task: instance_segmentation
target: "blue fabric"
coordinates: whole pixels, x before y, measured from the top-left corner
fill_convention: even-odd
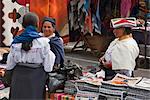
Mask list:
[[[96,16],[94,18],[95,23],[94,21],[95,25],[96,23],[95,27],[95,31],[100,34],[101,34],[101,23],[100,14],[100,10],[99,6],[100,4],[100,0],[98,0],[96,12]]]
[[[56,36],[51,38],[49,44],[50,42],[50,46],[52,51],[55,55],[56,56],[55,60],[55,64],[63,64],[64,62],[64,53],[65,55],[63,46],[62,42],[59,37]]]
[[[32,40],[40,37],[41,37],[38,32],[37,33],[36,27],[32,26],[30,26],[26,27],[26,28],[23,32],[23,33],[18,36],[15,37],[12,43],[12,44],[17,43],[22,43],[34,41]]]
[[[86,15],[87,16],[88,16],[88,12],[90,7],[90,1],[88,0],[84,0],[84,8]]]

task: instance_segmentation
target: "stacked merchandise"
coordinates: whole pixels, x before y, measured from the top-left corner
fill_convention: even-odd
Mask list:
[[[7,56],[9,51],[9,48],[3,47],[4,48],[0,47],[0,100],[8,100],[9,96],[9,93],[10,87],[8,87],[8,86],[4,80],[4,77],[6,65]]]
[[[142,79],[140,78],[142,77],[133,77],[135,78],[124,76],[126,75],[117,74],[112,80],[108,81],[103,81],[101,87],[100,85],[99,91],[100,95],[102,95],[106,97],[107,98],[112,98],[119,99],[123,100],[126,96],[128,94],[127,91],[129,86],[133,86]]]
[[[149,100],[150,98],[150,79],[146,78],[141,78],[143,79],[134,86],[130,86],[127,90],[128,93],[126,99],[129,100],[127,99],[138,100],[136,99],[145,100]]]
[[[4,69],[5,68],[0,68],[0,100],[8,100],[9,99],[9,95],[10,87],[8,87],[4,84],[3,79],[4,73],[5,73]],[[1,64],[0,66],[1,67]]]
[[[99,95],[98,90],[99,90],[99,86],[98,86],[91,84],[88,83],[81,80],[68,80],[67,82],[66,80],[64,91],[66,93],[74,95],[73,94],[75,95],[75,100],[87,99],[90,100],[88,99],[93,100],[97,100]]]
[[[75,94],[79,91],[76,90],[79,89],[81,91],[95,92],[98,93],[99,89],[99,86],[98,86],[91,84],[88,83],[80,80],[69,80],[65,82],[65,85],[64,92],[70,94]]]
[[[115,85],[108,82],[102,82],[102,84],[99,89],[100,96],[101,95],[107,97],[105,98],[110,98],[119,99],[123,100],[123,99],[126,94],[127,86],[123,85]]]
[[[50,95],[50,99],[47,100],[75,100],[75,97],[73,95],[69,95],[64,93],[51,93]]]
[[[99,97],[99,86],[102,84],[100,83],[104,80],[101,77],[97,77],[97,76],[96,72],[99,71],[99,66],[89,66],[82,68],[82,75],[84,76],[79,76],[81,77],[77,80],[67,80],[65,83],[64,92],[72,95],[75,95],[75,99],[78,100],[84,99],[89,100],[89,99],[92,100],[97,100]]]

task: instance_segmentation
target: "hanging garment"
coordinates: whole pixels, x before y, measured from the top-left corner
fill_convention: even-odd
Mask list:
[[[5,22],[3,23],[2,24],[2,29],[1,28],[0,30],[2,30],[2,33],[0,33],[4,38],[5,39],[0,40],[0,42],[1,42],[6,46],[10,46],[12,41],[13,41],[13,36],[15,36],[16,35],[18,31],[22,29],[22,24],[21,26],[22,20],[22,18],[25,13],[29,12],[28,6],[26,6],[24,5],[29,4],[29,0],[1,0],[2,4],[3,5],[4,5],[2,9],[2,16],[0,16],[2,18],[2,22]]]
[[[91,1],[89,0],[84,0],[84,5],[83,9],[84,7],[83,11],[84,10],[86,14],[85,17],[84,30],[86,32],[88,32],[92,34],[93,30],[92,21],[91,8],[90,7]]]
[[[111,6],[112,8],[111,9],[112,11],[112,15],[111,15],[113,18],[118,17],[120,17],[120,6],[121,0],[112,0]]]
[[[96,0],[96,1],[92,3],[92,8],[90,9],[93,9],[92,12],[92,22],[94,27],[94,31],[97,33],[101,34],[101,25],[100,12],[100,7],[99,9],[100,4],[100,0]],[[96,6],[94,10],[93,8],[93,6]]]
[[[130,16],[130,12],[132,3],[131,0],[121,0],[121,8],[120,6],[121,12],[121,17],[129,17]]]
[[[131,0],[132,2],[131,11],[130,16],[133,17],[137,17],[139,12],[139,4],[138,0]]]

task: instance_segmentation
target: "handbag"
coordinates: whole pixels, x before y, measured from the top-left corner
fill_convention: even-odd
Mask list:
[[[59,74],[55,72],[56,73],[48,73],[48,77],[47,82],[48,91],[49,93],[53,93],[57,91],[55,90],[62,89],[64,88],[65,79],[65,76],[63,74]]]

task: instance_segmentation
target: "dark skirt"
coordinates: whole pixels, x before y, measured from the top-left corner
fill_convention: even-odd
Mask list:
[[[45,99],[45,95],[46,91],[45,87],[47,76],[47,75],[42,66],[37,68],[32,68],[24,66],[16,65],[13,71],[12,79],[11,83],[10,96],[10,100],[43,100]]]

